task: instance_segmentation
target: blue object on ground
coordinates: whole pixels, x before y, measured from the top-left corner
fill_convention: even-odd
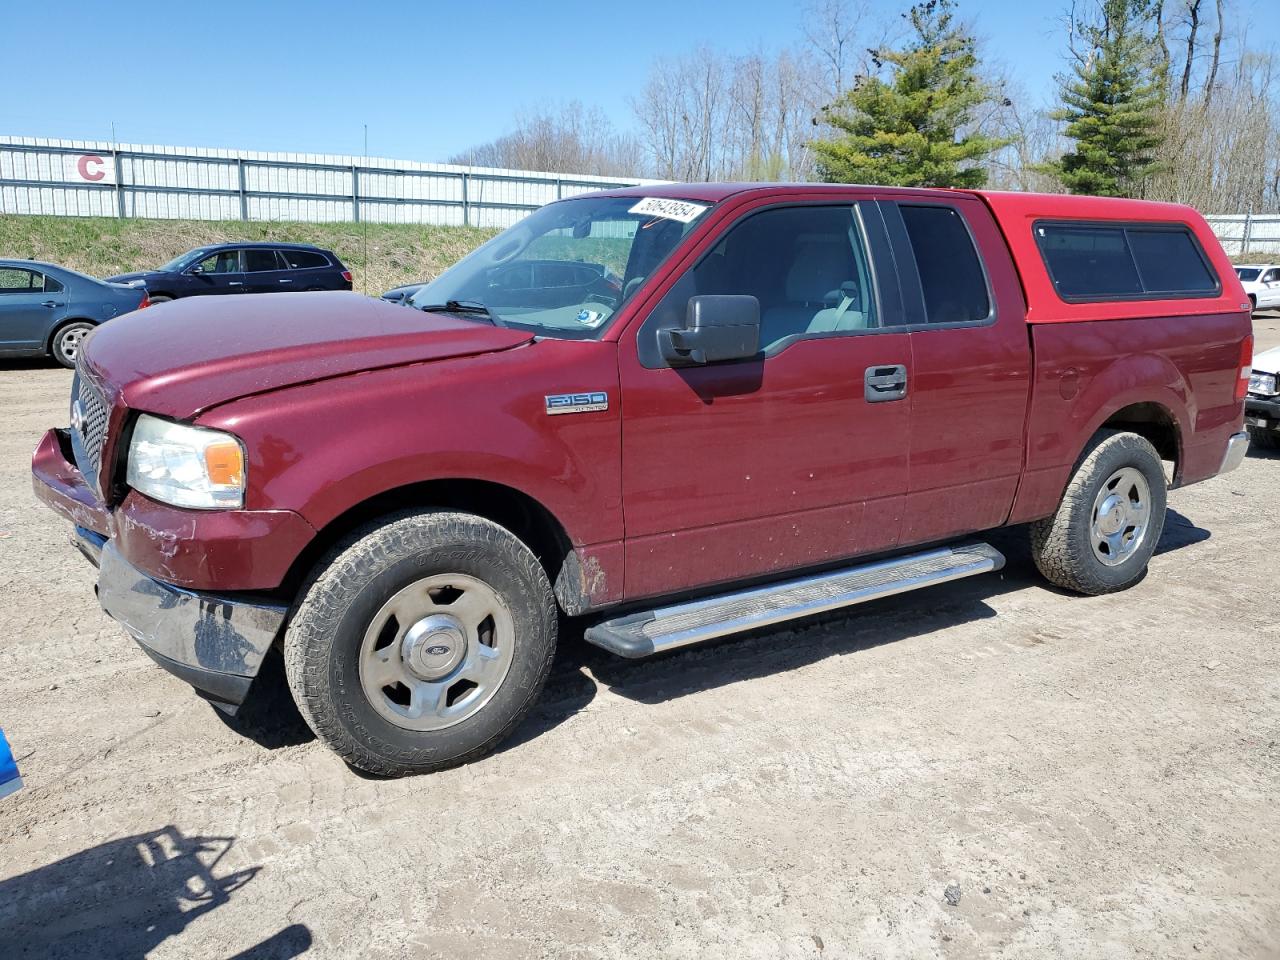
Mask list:
[[[0,729],[0,799],[22,787],[22,782],[11,749]]]

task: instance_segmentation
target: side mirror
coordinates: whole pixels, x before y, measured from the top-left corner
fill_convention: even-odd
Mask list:
[[[190,275],[196,276],[204,274],[204,269],[202,265],[196,264],[189,268],[187,271]]]
[[[684,327],[658,330],[659,345],[662,356],[672,367],[697,365],[752,358],[759,352],[760,322],[759,301],[751,295],[704,295],[691,298],[688,302]]]

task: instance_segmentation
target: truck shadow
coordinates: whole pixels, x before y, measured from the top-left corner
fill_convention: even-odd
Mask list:
[[[1034,567],[1025,526],[992,531],[984,539],[1005,554],[1008,565],[998,574],[976,577],[921,592],[905,594],[779,626],[753,631],[641,661],[626,661],[588,644],[581,636],[591,621],[576,622],[562,637],[563,649],[558,669],[548,685],[547,703],[578,712],[595,696],[589,674],[618,694],[643,703],[658,703],[742,681],[788,672],[833,656],[850,655],[954,626],[995,619],[997,614],[987,601],[1030,586],[1072,596],[1046,582]],[[1177,511],[1169,510],[1156,555],[1172,552],[1207,540],[1212,535]],[[555,714],[516,732],[520,743],[568,718]],[[998,633],[1002,628],[994,623],[989,629]]]
[[[63,367],[50,357],[36,358],[13,358],[0,360],[0,373],[11,371],[22,371],[40,369],[65,369],[68,377],[72,376],[72,371]]]
[[[166,940],[181,933],[193,921],[223,905],[259,872],[259,866],[229,871],[221,863],[235,842],[231,837],[187,836],[172,825],[148,832],[112,840],[37,869],[0,882],[0,956],[7,958],[100,958],[104,960],[142,960]],[[306,925],[293,924],[235,956],[244,960],[285,960],[301,954],[311,947],[312,937]]]
[[[924,591],[892,597],[848,609],[746,633],[640,661],[624,660],[587,643],[582,637],[592,618],[562,620],[559,650],[543,693],[533,711],[497,752],[502,753],[542,736],[583,710],[594,700],[600,682],[620,695],[651,704],[733,683],[793,670],[832,656],[852,654],[959,624],[994,619],[997,615],[986,601],[1029,586],[1071,596],[1045,581],[1034,568],[1025,526],[991,531],[984,539],[1005,554],[1008,565],[998,574],[976,577]],[[294,704],[285,681],[282,660],[274,651],[265,663],[248,700],[234,719],[218,713],[231,728],[270,750],[307,742],[315,738]],[[1155,555],[1162,555],[1206,541],[1212,535],[1179,512],[1170,508]]]

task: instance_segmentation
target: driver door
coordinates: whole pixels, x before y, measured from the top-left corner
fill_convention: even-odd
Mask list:
[[[876,285],[870,267],[869,242],[887,243],[878,211],[865,218],[860,204],[847,202],[757,206],[702,243],[694,264],[670,287],[632,335],[620,340],[620,384],[622,401],[625,589],[627,600],[764,576],[896,546],[907,484],[909,400],[912,361],[909,334],[894,331],[901,309],[896,283]],[[667,366],[656,346],[657,330],[678,324],[692,295],[748,294],[760,301],[762,353],[749,361],[676,368]],[[901,395],[878,395],[871,379],[892,370],[904,380]]]
[[[225,295],[245,292],[245,277],[243,265],[243,251],[235,249],[214,253],[197,264],[199,271],[191,271],[194,284],[193,294]]]

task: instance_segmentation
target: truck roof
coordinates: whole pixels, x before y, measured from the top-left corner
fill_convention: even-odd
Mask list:
[[[882,196],[942,199],[971,198],[984,203],[995,219],[1014,258],[1026,301],[1028,322],[1039,323],[1241,312],[1249,307],[1234,268],[1207,222],[1195,209],[1181,204],[1121,198],[979,190],[836,184],[725,182],[651,184],[600,192],[600,196],[668,198],[715,204],[733,197],[771,194],[863,197],[870,193]],[[1185,226],[1194,236],[1221,283],[1215,295],[1162,299],[1109,299],[1097,302],[1066,302],[1058,295],[1036,241],[1035,223],[1056,220],[1137,224],[1165,224]]]

